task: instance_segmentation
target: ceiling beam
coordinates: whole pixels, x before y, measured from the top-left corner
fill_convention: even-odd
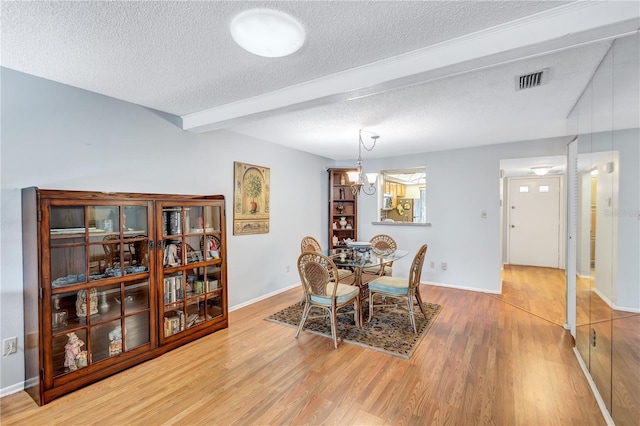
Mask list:
[[[197,133],[211,131],[286,112],[321,106],[426,82],[445,77],[497,65],[605,39],[638,30],[640,25],[640,8],[636,2],[584,2],[572,3],[494,27],[404,54],[239,101],[182,116],[183,129]]]

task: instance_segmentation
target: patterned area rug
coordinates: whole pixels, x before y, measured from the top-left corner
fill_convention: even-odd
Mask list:
[[[441,304],[423,303],[428,317],[425,319],[422,313],[416,305],[414,313],[418,334],[413,333],[407,309],[392,307],[376,308],[371,322],[367,322],[368,314],[368,304],[364,303],[364,324],[363,328],[357,328],[352,314],[338,315],[337,335],[340,341],[406,359],[410,358],[418,345],[433,323],[442,308]],[[265,320],[294,328],[296,329],[302,316],[303,304],[299,302],[269,316]],[[322,318],[308,319],[302,332],[309,332],[331,338],[330,318]],[[311,311],[310,316],[320,313],[321,309],[315,308]],[[340,309],[348,311],[350,307]]]

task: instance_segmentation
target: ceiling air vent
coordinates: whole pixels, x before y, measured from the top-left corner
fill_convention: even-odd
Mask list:
[[[541,85],[546,83],[548,75],[548,68],[524,75],[516,76],[515,80],[516,86],[516,91],[521,90],[537,87]]]

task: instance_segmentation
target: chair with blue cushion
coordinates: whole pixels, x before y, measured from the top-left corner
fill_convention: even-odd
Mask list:
[[[377,234],[369,240],[371,244],[371,249],[376,255],[385,256],[393,254],[397,250],[397,245],[394,239],[388,235],[384,234]],[[383,276],[383,275],[390,276],[392,275],[392,269],[393,261],[379,266],[364,268],[363,273],[372,274]]]
[[[305,323],[309,317],[309,313],[312,308],[318,308],[326,312],[330,318],[332,335],[334,343],[334,348],[337,348],[337,321],[338,309],[353,304],[354,308],[354,317],[356,326],[360,328],[360,291],[359,287],[340,283],[338,270],[332,259],[320,253],[314,252],[303,252],[298,259],[298,269],[304,290],[304,306],[302,318],[296,332],[295,337],[297,338]]]
[[[381,276],[373,281],[369,282],[369,322],[373,316],[374,307],[395,306],[397,304],[388,304],[386,299],[405,300],[414,332],[417,333],[414,315],[414,296],[421,310],[426,319],[426,315],[419,290],[420,278],[428,245],[424,244],[418,251],[412,263],[408,278],[403,278],[387,276]],[[374,298],[379,295],[382,300],[382,304],[374,305]]]

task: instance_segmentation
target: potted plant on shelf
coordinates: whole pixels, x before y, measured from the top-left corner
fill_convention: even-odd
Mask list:
[[[245,195],[251,199],[250,206],[250,213],[254,215],[257,211],[258,207],[256,199],[259,198],[262,192],[262,181],[257,175],[253,174],[249,174],[245,179]]]

